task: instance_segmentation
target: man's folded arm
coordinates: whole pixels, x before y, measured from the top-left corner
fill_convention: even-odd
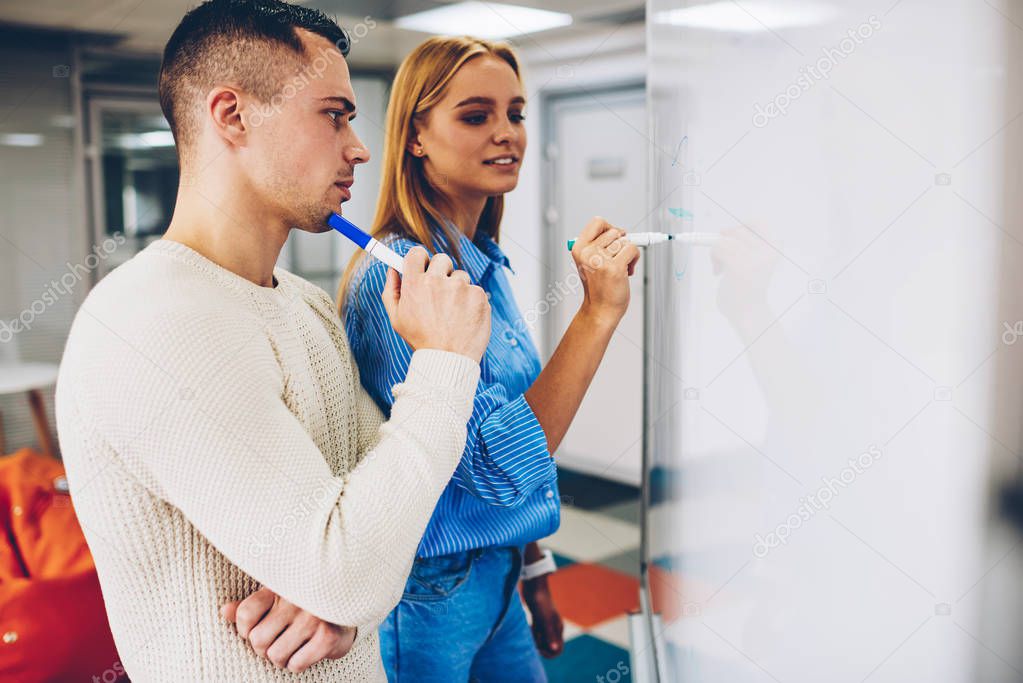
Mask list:
[[[429,350],[416,352],[405,382],[395,388],[396,399],[390,420],[380,425],[375,443],[347,476],[334,478],[321,452],[281,398],[287,390],[269,340],[257,330],[228,330],[216,320],[196,321],[193,316],[189,328],[213,330],[209,335],[190,335],[182,345],[182,334],[111,334],[98,327],[91,331],[104,340],[90,348],[109,358],[105,363],[92,356],[67,378],[82,422],[90,425],[138,480],[180,511],[234,565],[287,600],[331,623],[350,625],[379,623],[400,599],[414,554],[432,511],[461,454],[480,368],[476,362],[458,354]]]

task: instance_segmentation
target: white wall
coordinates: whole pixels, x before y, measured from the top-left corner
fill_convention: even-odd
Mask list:
[[[601,85],[642,81],[645,77],[644,27],[640,25],[605,26],[585,36],[554,41],[542,40],[542,33],[533,38],[519,38],[517,44],[524,65],[523,74],[528,98],[526,126],[529,142],[517,189],[507,196],[502,231],[502,247],[508,255],[517,276],[510,280],[521,310],[529,310],[543,298],[546,274],[550,268],[549,259],[564,255],[547,255],[542,185],[543,139],[541,127],[543,97],[551,93],[570,91],[582,92]],[[532,332],[543,357],[554,350],[544,348],[542,326],[538,325]]]

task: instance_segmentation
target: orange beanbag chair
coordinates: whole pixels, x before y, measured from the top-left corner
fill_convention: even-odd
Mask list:
[[[127,680],[115,649],[108,624],[93,561],[73,509],[61,462],[24,448],[12,455],[0,457],[0,604],[0,680],[25,682],[82,680],[109,683]]]

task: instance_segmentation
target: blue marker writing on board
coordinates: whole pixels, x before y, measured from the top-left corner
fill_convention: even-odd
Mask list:
[[[327,222],[332,228],[351,240],[369,254],[394,269],[399,273],[403,273],[402,267],[403,261],[402,257],[337,213],[332,213]]]

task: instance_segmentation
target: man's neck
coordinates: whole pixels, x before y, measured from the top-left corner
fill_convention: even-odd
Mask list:
[[[260,286],[274,287],[273,270],[290,229],[280,221],[269,220],[250,205],[226,199],[219,203],[193,190],[182,189],[179,193],[171,223],[163,238],[184,244],[220,266]]]

